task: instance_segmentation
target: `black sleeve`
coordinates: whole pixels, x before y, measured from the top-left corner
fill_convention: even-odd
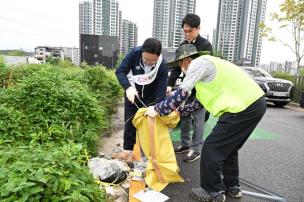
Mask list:
[[[176,81],[179,77],[182,72],[181,71],[180,67],[178,66],[171,68],[171,72],[169,77],[168,80],[168,86],[173,87],[175,85]],[[186,41],[185,41],[183,42],[178,46],[180,46],[186,44]]]
[[[167,66],[162,63],[159,70],[159,74],[157,80],[156,94],[155,98],[156,98],[155,102],[159,102],[166,98],[166,91],[168,75],[168,70]]]
[[[172,87],[174,86],[176,81],[179,77],[181,73],[181,71],[179,67],[173,67],[171,70],[170,76],[168,80],[168,86]]]
[[[210,51],[210,54],[213,55],[213,48],[210,42],[207,40],[203,38],[201,38],[201,40],[199,44],[196,48],[197,48],[197,51]]]
[[[130,51],[125,57],[118,68],[116,69],[115,73],[118,80],[121,86],[125,89],[129,88],[131,86],[127,77],[128,73],[130,72],[132,63],[132,58],[133,60],[134,55],[132,51]]]

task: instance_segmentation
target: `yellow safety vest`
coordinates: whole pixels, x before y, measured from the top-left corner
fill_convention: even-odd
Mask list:
[[[195,84],[196,92],[196,96],[198,100],[202,103],[206,110],[210,112],[214,116],[219,116],[227,112],[232,113],[236,113],[240,112],[244,110],[254,102],[265,94],[255,81],[247,74],[237,66],[227,61],[211,56],[207,55],[203,55],[203,57],[212,62],[216,68],[216,74],[214,79],[210,82],[203,82],[201,81]]]

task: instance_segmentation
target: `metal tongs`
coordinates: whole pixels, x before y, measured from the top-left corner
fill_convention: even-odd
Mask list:
[[[138,97],[140,96],[135,96],[144,107],[147,108],[146,104]],[[135,101],[134,102],[135,106],[139,109],[139,108]]]

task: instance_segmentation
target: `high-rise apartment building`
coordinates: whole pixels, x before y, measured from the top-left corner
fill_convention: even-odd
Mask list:
[[[119,38],[119,28],[120,24],[119,19],[119,5],[117,1],[115,0],[102,0],[102,33],[103,35],[114,36],[118,36]],[[93,1],[97,1],[99,0],[95,0]]]
[[[236,62],[245,59],[249,61],[250,65],[255,66],[259,65],[260,59],[262,42],[261,31],[259,27],[260,22],[264,21],[265,17],[265,12],[266,8],[267,0],[220,0],[219,3],[218,12],[217,27],[216,34],[213,36],[216,38],[214,46],[216,50],[220,52],[225,59],[232,62]]]
[[[93,3],[93,26],[94,28],[93,33],[96,35],[102,35],[102,13],[103,15],[102,8],[103,8],[102,5],[102,0],[94,0]]]
[[[153,24],[153,31],[152,36],[160,40],[164,48],[176,48],[184,39],[184,35],[182,31],[181,22],[183,17],[188,13],[195,13],[196,5],[196,0],[154,0]]]
[[[121,49],[123,53],[127,52],[129,49],[137,45],[137,26],[133,23],[127,20],[123,25],[122,13],[119,9],[119,5],[117,0],[86,0],[79,3],[79,33],[82,34],[103,35],[108,36],[117,36],[120,40],[121,45]],[[122,33],[125,36],[121,36]]]
[[[119,32],[121,19],[121,14],[119,10],[119,5],[117,0],[94,0],[90,1],[86,0],[87,1],[79,2],[79,6],[80,34],[92,34],[96,35],[119,36]]]
[[[93,10],[93,6],[92,2],[88,1],[84,1],[79,3],[79,33],[82,34],[93,34],[94,32],[93,23],[94,25]]]
[[[154,0],[154,4],[153,21],[153,27],[152,36],[158,39],[162,43],[162,47],[168,47],[168,42],[169,42],[168,38],[170,21],[169,17],[170,11],[170,0],[164,0],[162,1],[158,0]]]
[[[127,20],[122,20],[122,29],[120,41],[120,50],[121,54],[126,54],[129,50],[137,45],[138,35],[137,37],[138,29],[138,28],[136,24],[131,22]]]

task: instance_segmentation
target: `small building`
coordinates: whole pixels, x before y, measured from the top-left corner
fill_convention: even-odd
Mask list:
[[[55,47],[43,46],[39,46],[35,48],[35,58],[40,61],[44,63],[48,57],[52,57],[62,59],[60,60],[68,59],[75,65],[79,65],[79,48],[69,47]]]
[[[103,65],[107,67],[112,68],[114,67],[118,59],[119,51],[120,46],[118,37],[114,36],[100,35],[93,35],[81,34],[80,37],[80,58],[81,62],[85,62],[90,65]]]
[[[39,60],[39,61],[43,62],[47,61],[45,60],[52,55],[51,48],[52,47],[44,46],[39,46],[35,48],[35,59]]]
[[[64,58],[65,53],[64,55],[64,50],[61,48],[53,47],[55,48],[51,48],[51,53],[52,57],[62,59],[62,61],[65,57]]]

